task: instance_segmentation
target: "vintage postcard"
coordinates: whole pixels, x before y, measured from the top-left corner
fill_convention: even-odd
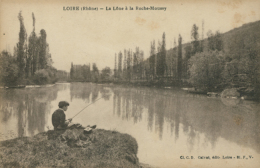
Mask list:
[[[232,168],[247,167],[256,168],[260,167],[260,9],[260,0],[163,0],[159,1],[137,0],[74,0],[0,0],[0,145],[0,167],[106,167],[183,168]]]

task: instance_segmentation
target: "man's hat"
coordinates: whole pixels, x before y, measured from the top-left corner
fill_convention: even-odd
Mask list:
[[[60,109],[61,108],[65,106],[69,106],[69,103],[66,101],[60,101],[58,105]]]

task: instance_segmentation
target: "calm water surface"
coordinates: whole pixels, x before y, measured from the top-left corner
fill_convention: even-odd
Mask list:
[[[204,165],[215,167],[225,164],[232,167],[237,165],[249,167],[258,167],[260,158],[260,104],[256,102],[231,99],[211,98],[201,95],[193,95],[177,89],[164,89],[140,87],[141,88],[110,85],[101,85],[86,83],[74,83],[70,84],[57,84],[51,87],[39,88],[0,90],[0,117],[1,121],[0,130],[0,140],[4,140],[24,136],[32,136],[40,132],[53,128],[51,122],[51,116],[54,110],[58,109],[58,102],[62,100],[68,101],[70,105],[66,114],[68,119],[73,116],[87,105],[101,97],[103,97],[74,118],[73,121],[81,123],[84,125],[93,124],[97,124],[98,128],[110,130],[114,130],[132,135],[137,140],[139,148],[138,155],[140,162],[162,167],[167,167],[182,166],[188,163],[202,167]],[[244,156],[252,155],[254,159],[242,160],[232,159],[204,160],[198,159],[198,156],[216,156],[227,156]],[[195,160],[181,160],[179,156],[193,156]]]

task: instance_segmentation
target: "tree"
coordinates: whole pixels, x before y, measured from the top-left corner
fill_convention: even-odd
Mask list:
[[[140,52],[139,51],[139,47],[136,47],[136,50],[133,54],[133,72],[135,79],[137,79],[139,71],[139,65],[138,67],[139,61],[139,56]]]
[[[121,50],[118,54],[118,76],[121,80],[122,76],[122,58],[123,56]]]
[[[34,75],[34,73],[38,68],[37,69],[38,57],[38,52],[37,39],[38,41],[35,31],[35,20],[34,13],[32,13],[33,25],[33,30],[29,37],[28,51],[28,55],[26,63],[26,73],[27,77],[30,77]]]
[[[212,51],[216,50],[221,51],[223,48],[223,44],[222,37],[219,31],[215,31],[217,32],[214,34],[213,33],[210,29],[207,33],[208,39],[208,50],[212,50]]]
[[[192,45],[192,53],[193,55],[200,51],[199,35],[198,31],[198,27],[196,25],[195,23],[192,27],[191,34],[192,43],[191,41]]]
[[[114,73],[114,78],[117,78],[117,56],[115,52],[115,60]]]
[[[234,85],[240,87],[248,87],[255,88],[255,90],[258,90],[260,78],[259,72],[260,52],[259,38],[260,38],[258,31],[248,31],[244,30],[239,32],[239,34],[231,34],[229,41],[226,42],[227,46],[225,49],[226,54],[225,55],[225,59],[226,61],[224,70],[223,75],[225,83]]]
[[[154,39],[151,43],[150,56],[149,61],[150,73],[152,77],[152,80],[155,76],[155,67],[156,69],[155,64],[155,48],[156,50],[155,45],[155,41]]]
[[[162,37],[162,41],[161,54],[161,60],[162,64],[161,62],[163,68],[162,70],[162,74],[164,77],[165,73],[166,69],[167,71],[166,56],[166,45],[165,36],[165,32],[164,32]]]
[[[6,51],[2,51],[0,54],[0,83],[4,85],[10,86],[11,85],[16,85],[19,77],[19,68],[16,63],[15,59],[11,56],[11,54]]]
[[[182,74],[182,38],[180,34],[179,33],[178,46],[178,59],[177,68],[178,80],[179,84],[181,84]]]
[[[139,63],[140,69],[139,67],[140,71],[140,74],[139,75],[141,79],[143,79],[145,74],[144,73],[144,53],[141,49],[139,59]]]
[[[158,54],[157,54],[158,56],[157,59],[158,57],[157,61],[158,65],[157,63],[157,75],[162,76],[164,76],[166,68],[166,48],[165,37],[165,33],[163,33],[162,37],[162,41],[161,45],[159,41],[158,50]]]
[[[130,82],[131,78],[131,74],[132,60],[132,56],[130,48],[127,52],[127,78]]]
[[[40,32],[39,43],[40,46],[39,51],[39,69],[43,69],[47,68],[47,46],[48,46],[46,38],[47,38],[47,35],[45,30],[43,29],[42,28]]]
[[[99,71],[95,63],[93,63],[92,68],[93,66],[92,71],[92,78],[93,82],[98,82],[99,76]]]
[[[203,51],[204,44],[203,46],[204,40],[204,20],[202,20],[202,31],[201,35],[200,48],[200,52],[204,52]]]
[[[127,69],[126,71],[127,67],[127,52],[125,48],[124,50],[124,54],[123,67],[123,79],[125,80],[127,77]]]
[[[102,69],[101,76],[101,80],[104,81],[109,81],[110,80],[111,70],[109,67],[104,67],[106,68]]]
[[[18,48],[17,59],[19,70],[19,76],[22,80],[24,78],[25,74],[26,58],[26,53],[27,53],[26,49],[27,49],[26,45],[27,35],[23,20],[22,12],[20,11],[18,16],[19,22],[20,20],[20,24],[19,41],[17,47]]]
[[[49,75],[47,70],[45,69],[39,69],[41,70],[36,71],[34,77],[34,83],[37,84],[41,84],[41,85],[43,84],[47,84],[49,81]]]
[[[224,62],[224,55],[222,52],[214,51],[210,51],[208,52],[203,52],[195,54],[189,61],[189,65],[191,65],[189,68],[190,77],[189,80],[194,86],[202,88],[209,90],[214,89],[214,87],[219,85],[223,82],[222,74],[224,67],[223,60]]]
[[[188,45],[184,48],[185,52],[185,58],[184,62],[186,62],[184,64],[185,68],[184,66],[185,71],[184,71],[186,74],[186,78],[188,74],[188,62],[191,57],[192,53],[192,47],[189,45]]]
[[[73,80],[74,78],[74,68],[73,63],[71,63],[70,74],[70,79]]]

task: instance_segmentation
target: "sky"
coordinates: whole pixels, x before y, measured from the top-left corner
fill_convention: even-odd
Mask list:
[[[102,1],[78,0],[70,1],[66,0],[60,1],[38,1],[28,0],[24,1],[0,0],[0,36],[0,50],[7,50],[13,54],[13,49],[19,39],[19,31],[20,27],[18,18],[18,14],[21,10],[28,38],[33,29],[32,13],[34,13],[36,20],[36,32],[39,36],[41,28],[45,30],[47,34],[47,40],[53,61],[53,66],[60,70],[65,70],[69,72],[71,64],[88,64],[96,63],[100,70],[107,66],[114,69],[115,54],[126,49],[131,49],[134,51],[136,46],[143,50],[145,59],[149,57],[150,47],[150,42],[155,39],[157,47],[158,40],[162,40],[162,35],[164,31],[166,35],[166,50],[173,47],[175,37],[177,42],[180,33],[184,43],[191,41],[191,29],[193,24],[198,25],[200,38],[202,38],[202,22],[204,22],[204,39],[209,30],[216,31],[223,33],[247,23],[260,20],[260,0],[224,0],[226,1],[215,0],[211,1],[199,0],[144,1],[140,0],[125,1]],[[136,10],[137,5],[139,7],[166,7],[166,10]],[[98,10],[81,10],[82,7],[87,7],[98,8]],[[78,6],[80,10],[63,10],[69,7],[74,7]],[[113,7],[121,7],[125,10],[113,10]],[[134,10],[129,10],[130,5]],[[105,10],[110,7],[112,10]],[[128,6],[128,10],[124,9]]]

